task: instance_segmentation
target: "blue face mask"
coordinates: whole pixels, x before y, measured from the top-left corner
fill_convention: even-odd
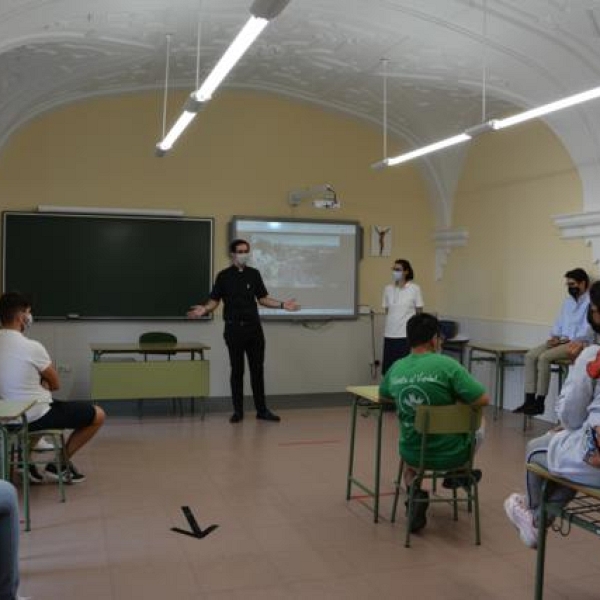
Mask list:
[[[403,281],[404,277],[404,273],[401,271],[392,270],[392,277],[395,282],[399,282]]]

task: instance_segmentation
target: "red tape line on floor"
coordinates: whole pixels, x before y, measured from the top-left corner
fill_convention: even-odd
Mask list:
[[[374,496],[366,494],[364,495],[352,495],[349,500],[359,500],[371,498]],[[381,492],[379,495],[380,497],[385,496],[390,496],[395,494],[395,491],[392,491],[388,492]]]

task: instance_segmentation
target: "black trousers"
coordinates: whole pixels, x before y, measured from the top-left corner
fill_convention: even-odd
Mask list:
[[[384,375],[394,362],[410,354],[410,349],[407,338],[386,338],[384,340],[383,360],[382,369],[382,375]]]
[[[260,323],[236,322],[226,323],[224,337],[229,353],[231,369],[230,379],[231,391],[234,412],[241,415],[244,411],[243,394],[243,386],[245,357],[247,355],[254,402],[257,412],[264,412],[266,408],[264,385],[264,372],[265,340],[262,328]]]

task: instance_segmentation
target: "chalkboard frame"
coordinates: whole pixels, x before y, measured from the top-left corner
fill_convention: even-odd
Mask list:
[[[185,320],[187,309],[207,296],[212,286],[214,270],[214,219],[202,217],[180,217],[145,215],[3,211],[2,216],[2,291],[18,290],[30,298],[35,319],[47,321],[111,320],[123,321],[166,321]],[[86,248],[86,238],[82,239],[82,229],[95,235],[95,227],[100,236],[118,232],[122,237],[110,245],[110,251],[118,257],[112,259],[100,241],[94,241],[101,250],[94,250],[92,240]],[[112,268],[110,282],[103,285],[102,276],[109,260],[118,260],[124,272]],[[73,292],[80,295],[82,307],[69,305],[69,289],[79,290],[85,282],[85,291]],[[105,304],[109,309],[87,311],[85,304],[88,300],[91,305]],[[73,252],[87,258],[73,266]],[[69,264],[68,275],[61,271],[61,258]],[[98,289],[102,300],[97,300],[97,295],[87,289]],[[147,260],[147,256],[163,257],[158,260]],[[48,283],[51,278],[53,273],[57,284]],[[156,289],[164,290],[162,294],[153,294]],[[54,230],[58,237],[47,236]],[[120,271],[115,280],[114,271]],[[68,238],[72,231],[75,239]]]

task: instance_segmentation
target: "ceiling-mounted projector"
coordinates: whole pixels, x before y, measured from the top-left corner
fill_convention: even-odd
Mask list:
[[[335,208],[339,208],[341,205],[337,198],[336,192],[331,184],[323,184],[322,185],[291,191],[288,195],[288,203],[293,207],[299,206],[302,201],[309,200],[315,208],[323,208],[328,209]]]

